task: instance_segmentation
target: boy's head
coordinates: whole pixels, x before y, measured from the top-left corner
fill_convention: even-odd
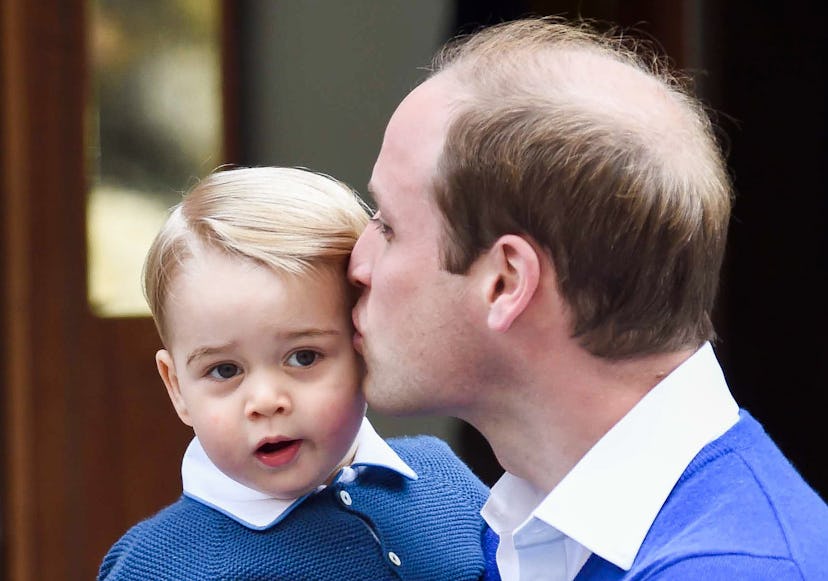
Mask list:
[[[285,168],[253,168],[218,172],[198,183],[174,210],[151,247],[145,266],[145,292],[165,347],[156,354],[158,369],[181,421],[193,428],[211,461],[235,481],[275,497],[287,499],[301,496],[327,480],[348,457],[366,407],[360,388],[362,367],[351,345],[351,292],[344,275],[348,254],[368,220],[367,212],[355,193],[338,181],[305,170]]]
[[[144,265],[144,293],[161,338],[166,342],[169,329],[166,318],[166,304],[171,282],[196,248],[210,247],[241,258],[245,257],[286,274],[309,274],[327,268],[345,269],[353,246],[368,221],[368,208],[348,186],[326,175],[298,168],[261,167],[218,171],[201,180],[172,211],[150,248]]]

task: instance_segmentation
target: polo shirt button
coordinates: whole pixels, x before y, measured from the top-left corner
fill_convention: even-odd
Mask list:
[[[347,506],[351,506],[352,504],[352,499],[349,493],[345,490],[340,490],[339,495],[340,499],[343,504]]]
[[[401,565],[401,561],[399,557],[395,552],[389,550],[388,554],[388,558],[392,564],[396,566],[400,566]]]

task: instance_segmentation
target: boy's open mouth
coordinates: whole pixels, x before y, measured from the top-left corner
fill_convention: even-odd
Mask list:
[[[257,449],[257,453],[269,454],[283,449],[287,447],[297,440],[285,440],[283,441],[267,443],[262,445]]]
[[[283,440],[276,442],[267,442],[259,446],[255,451],[255,455],[258,460],[267,466],[272,467],[277,467],[285,465],[291,462],[296,456],[302,444],[302,440]]]

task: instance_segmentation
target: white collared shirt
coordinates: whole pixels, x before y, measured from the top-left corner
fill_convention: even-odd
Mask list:
[[[313,492],[294,500],[280,500],[246,486],[234,480],[219,470],[208,457],[197,438],[193,438],[186,451],[182,463],[182,478],[184,494],[223,513],[250,529],[261,530],[274,526]],[[343,468],[335,478],[335,482],[350,482],[357,478],[361,470],[373,466],[392,470],[414,481],[419,477],[375,431],[368,419],[364,418],[356,439],[356,453],[351,465]],[[322,483],[315,492],[326,488]]]
[[[738,406],[730,393],[711,345],[707,343],[657,385],[600,439],[549,494],[543,493],[524,480],[506,472],[495,485],[481,514],[500,538],[496,561],[503,581],[572,581],[591,554],[596,554],[625,570],[629,570],[651,525],[677,481],[691,461],[704,446],[722,435],[738,421]]]

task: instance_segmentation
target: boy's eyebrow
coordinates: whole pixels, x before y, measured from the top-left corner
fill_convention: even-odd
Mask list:
[[[277,334],[281,337],[287,340],[293,340],[325,336],[339,336],[343,333],[337,329],[311,328],[291,332]],[[232,349],[236,343],[230,342],[223,345],[198,347],[189,354],[185,363],[188,365],[194,360],[199,358]]]
[[[315,328],[282,334],[282,336],[288,339],[297,339],[307,337],[330,336],[336,336],[341,335],[341,331],[337,329],[320,329]]]
[[[188,356],[186,362],[189,366],[191,362],[196,359],[204,356],[209,355],[230,349],[233,345],[233,343],[228,343],[223,345],[199,347],[192,351]]]

